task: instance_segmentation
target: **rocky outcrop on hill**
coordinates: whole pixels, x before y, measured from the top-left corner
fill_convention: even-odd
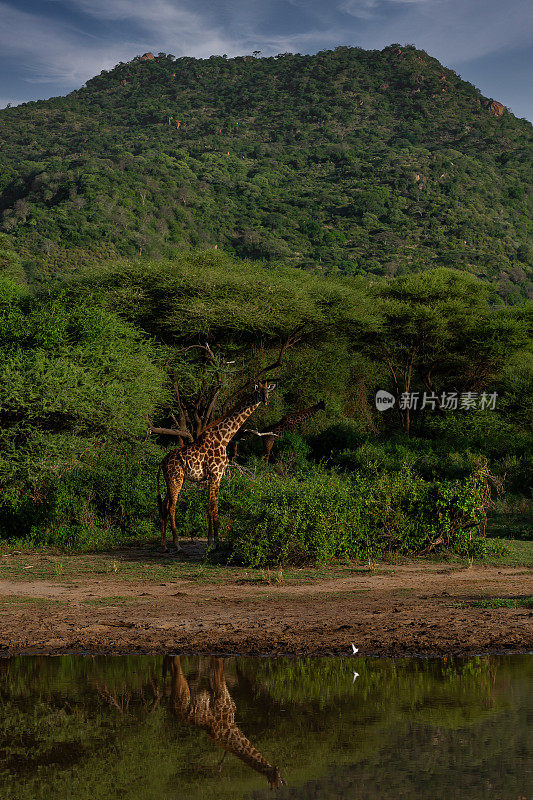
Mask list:
[[[488,109],[491,114],[498,117],[503,115],[505,109],[503,105],[497,101],[492,100],[488,105]]]

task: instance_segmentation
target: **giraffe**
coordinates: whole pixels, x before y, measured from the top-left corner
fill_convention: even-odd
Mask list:
[[[161,547],[166,551],[166,523],[169,516],[173,537],[173,544],[177,551],[181,550],[175,523],[175,512],[178,496],[184,481],[207,482],[209,489],[208,514],[208,546],[214,537],[215,545],[218,541],[219,526],[218,511],[218,497],[221,480],[229,462],[226,449],[228,444],[251,414],[263,403],[267,404],[269,393],[274,390],[275,385],[264,382],[256,384],[253,394],[230,412],[207,427],[195,442],[182,448],[169,451],[160,464],[157,475],[159,513],[162,523]],[[166,484],[167,490],[164,502],[159,492],[159,476],[162,471]]]
[[[271,788],[279,788],[284,782],[281,777],[278,766],[272,766],[250,742],[236,724],[234,720],[236,707],[227,687],[224,672],[223,659],[212,656],[209,674],[210,689],[191,689],[183,673],[179,656],[165,656],[163,667],[163,676],[170,670],[171,678],[171,687],[170,696],[172,713],[183,723],[195,726],[205,731],[210,739],[225,751],[224,757],[230,751],[250,767],[267,778]]]
[[[269,428],[269,435],[262,436],[263,451],[266,463],[268,464],[272,448],[276,440],[284,435],[285,433],[294,431],[299,425],[321,410],[325,410],[325,402],[322,400],[314,405],[300,411],[287,414],[275,425]]]

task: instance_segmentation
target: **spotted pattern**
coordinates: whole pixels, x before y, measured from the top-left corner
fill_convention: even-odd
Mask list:
[[[246,420],[259,406],[263,402],[267,402],[270,387],[266,384],[259,384],[253,396],[232,412],[208,426],[195,442],[182,448],[169,451],[161,462],[158,472],[163,474],[167,489],[164,501],[158,496],[162,527],[161,546],[165,548],[167,519],[169,519],[173,537],[173,545],[180,550],[175,520],[175,512],[179,493],[185,480],[196,482],[207,482],[209,489],[208,512],[208,544],[214,539],[217,543],[219,530],[218,507],[218,497],[220,484],[229,461],[227,454],[227,446]]]
[[[278,767],[271,765],[251,743],[235,723],[236,706],[228,690],[225,678],[223,660],[212,656],[209,674],[209,689],[201,688],[191,689],[183,673],[179,656],[166,656],[164,668],[171,671],[171,711],[182,722],[202,729],[219,746],[226,751],[234,754],[250,767],[266,777],[271,787],[279,787],[282,782]]]
[[[263,449],[266,463],[268,464],[272,448],[277,440],[285,434],[289,432],[293,432],[298,426],[321,410],[325,410],[325,404],[323,400],[314,405],[300,411],[287,414],[275,425],[269,429],[273,435],[262,437]]]

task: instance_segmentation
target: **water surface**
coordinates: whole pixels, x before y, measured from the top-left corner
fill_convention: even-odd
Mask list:
[[[531,753],[527,725],[533,710],[531,655],[438,660],[356,658],[334,659],[168,657],[22,657],[0,660],[0,796],[6,800],[108,800],[170,800],[204,798],[310,798],[364,800],[400,798],[419,800],[458,799],[525,800],[531,797]]]

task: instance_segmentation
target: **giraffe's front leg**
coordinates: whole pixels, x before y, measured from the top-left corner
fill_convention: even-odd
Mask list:
[[[220,485],[220,479],[216,479],[210,480],[209,485],[208,518],[208,547],[211,543],[214,536],[215,547],[218,543],[219,524],[218,513],[218,497]]]

